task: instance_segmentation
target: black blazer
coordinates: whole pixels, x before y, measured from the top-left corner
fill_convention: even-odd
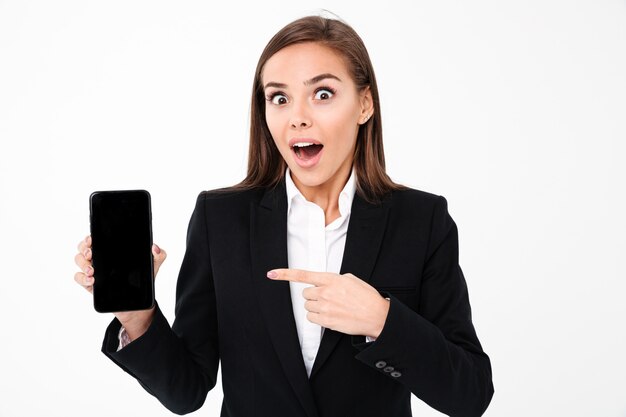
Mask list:
[[[379,205],[371,205],[355,194],[348,228],[341,273],[353,273],[390,298],[390,309],[382,332],[375,342],[366,343],[364,336],[352,336],[326,329],[309,380],[297,336],[288,282],[269,280],[266,271],[287,266],[287,200],[284,179],[276,188],[231,192],[200,192],[188,227],[186,251],[177,282],[175,320],[171,328],[157,305],[155,318],[145,334],[117,353],[119,323],[115,318],[106,331],[102,351],[173,412],[183,414],[199,409],[215,384],[218,365],[221,361],[224,398],[220,416],[239,417],[257,416],[322,417],[411,416],[411,392],[437,410],[452,416],[481,416],[493,396],[490,360],[482,349],[472,323],[466,283],[458,261],[457,227],[448,212],[446,198],[417,190],[395,191]]]

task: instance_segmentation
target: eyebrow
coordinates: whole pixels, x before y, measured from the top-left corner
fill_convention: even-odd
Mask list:
[[[341,82],[340,78],[330,73],[323,73],[303,82],[303,84],[306,86],[317,83],[323,80],[328,78],[337,80],[337,81]],[[264,87],[266,90],[268,87],[285,88],[288,86],[284,83],[272,82],[268,82]]]

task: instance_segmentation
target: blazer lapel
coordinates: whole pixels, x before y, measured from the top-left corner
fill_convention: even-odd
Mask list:
[[[390,203],[389,197],[379,205],[370,204],[355,194],[351,211],[340,274],[351,273],[364,281],[369,282],[378,254],[386,226],[386,221]],[[311,379],[323,365],[328,358],[343,334],[329,329],[325,329],[321,342],[311,373]]]
[[[251,238],[250,243],[253,277],[262,314],[275,350],[281,361],[282,368],[304,409],[310,417],[318,416],[316,407],[304,364],[297,334],[289,286],[289,282],[284,281],[280,282],[267,279],[266,274],[271,268],[288,268],[287,245],[287,200],[284,178],[275,188],[266,192],[259,205],[252,203],[251,212]]]

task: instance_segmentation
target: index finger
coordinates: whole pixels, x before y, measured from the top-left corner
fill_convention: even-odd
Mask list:
[[[291,269],[284,268],[280,269],[275,269],[267,272],[267,277],[276,280],[307,283],[316,286],[324,285],[328,282],[329,274],[325,272],[318,272],[296,269]]]
[[[79,244],[78,245],[78,249],[82,254],[87,247],[91,247],[91,236],[89,235],[84,238],[86,239],[81,240]]]

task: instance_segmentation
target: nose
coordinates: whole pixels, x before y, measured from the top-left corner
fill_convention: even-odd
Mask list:
[[[290,123],[291,127],[295,129],[306,128],[311,126],[311,119],[309,115],[306,103],[298,104],[293,103],[292,112],[290,118]]]

